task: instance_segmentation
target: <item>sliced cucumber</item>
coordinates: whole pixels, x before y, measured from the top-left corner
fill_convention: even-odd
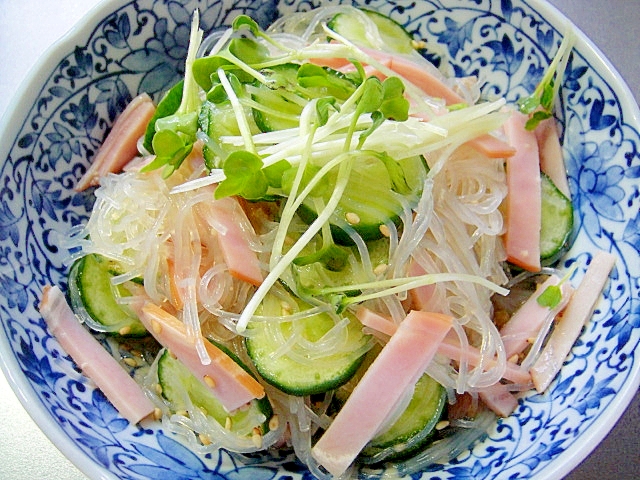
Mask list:
[[[263,435],[269,431],[269,421],[273,414],[273,409],[267,397],[252,400],[247,408],[241,408],[234,412],[229,413],[206,386],[195,376],[188,369],[181,361],[172,356],[168,350],[164,350],[160,355],[157,367],[158,381],[161,388],[162,395],[170,405],[172,412],[188,411],[189,406],[192,405],[202,410],[222,426],[230,425],[230,430],[240,435],[250,436],[254,428],[258,427]],[[249,372],[246,366],[242,364],[236,356],[232,355],[233,360]],[[228,354],[230,350],[225,350]]]
[[[430,441],[433,435],[436,425],[440,420],[447,402],[446,389],[426,374],[421,377],[417,383],[411,400],[402,414],[387,430],[373,438],[361,452],[361,460],[365,463],[375,463],[400,459],[409,456]]]
[[[555,185],[549,177],[541,172],[541,196],[542,200],[541,219],[540,246],[540,255],[543,263],[548,263],[552,261],[562,254],[569,245],[573,230],[573,209],[571,200],[564,195]]]
[[[229,101],[217,103],[209,101],[205,101],[201,108],[198,120],[198,126],[208,137],[211,141],[203,146],[203,155],[206,167],[210,170],[214,168],[221,168],[221,164],[224,158],[220,158],[222,154],[222,149],[216,152],[214,145],[220,145],[220,137],[225,136],[237,136],[241,134],[235,113]],[[249,127],[252,134],[258,133],[259,130],[255,123],[251,114],[251,109],[247,107],[245,110],[245,117],[249,123]],[[225,149],[230,149],[226,145]]]
[[[401,25],[387,16],[372,10],[364,9],[358,9],[365,15],[358,15],[358,12],[350,13],[340,13],[335,16],[329,21],[328,26],[337,33],[360,46],[371,48],[377,48],[384,46],[386,50],[394,53],[407,54],[415,50],[415,43],[410,33]],[[371,21],[376,28],[382,44],[373,44],[367,34],[367,19]]]
[[[74,311],[81,314],[87,324],[94,330],[130,336],[138,336],[146,334],[146,330],[136,315],[126,307],[117,302],[116,296],[122,297],[131,296],[130,291],[123,285],[113,286],[110,279],[119,273],[119,265],[98,254],[90,254],[82,257],[73,264],[69,276],[69,286],[71,305]]]
[[[293,321],[280,320],[274,321],[256,321],[251,323],[245,340],[248,354],[263,379],[283,392],[293,395],[302,396],[325,392],[334,389],[347,382],[353,375],[362,361],[368,340],[367,336],[363,334],[360,322],[349,314],[346,329],[347,338],[339,351],[316,358],[312,357],[310,351],[303,343],[308,342],[317,342],[336,324],[330,314],[321,313]],[[265,315],[284,318],[286,313],[281,300],[273,296],[268,296],[257,313]],[[300,341],[296,342],[289,351],[279,354],[294,334],[300,335]],[[307,310],[310,306],[298,301],[299,308]]]
[[[378,155],[365,152],[356,160],[353,171],[343,195],[330,220],[332,234],[335,241],[342,245],[352,245],[353,241],[343,227],[346,223],[356,231],[365,241],[376,240],[383,236],[382,226],[391,222],[398,226],[405,202],[412,206],[418,201],[428,169],[423,158],[418,156],[400,160],[395,166],[400,168],[392,173]],[[297,211],[302,220],[309,224],[313,222],[317,216],[312,198],[307,198]],[[326,178],[327,188],[318,189],[317,195],[326,203],[331,195],[337,172],[333,171]],[[283,189],[288,193],[292,179],[295,175],[295,166],[283,176]],[[406,183],[401,194],[396,184],[398,179]]]
[[[260,72],[269,80],[269,85],[257,82],[251,90],[253,100],[262,107],[253,109],[253,113],[256,123],[262,132],[266,132],[297,127],[299,123],[299,117],[305,104],[311,99],[331,96],[343,101],[354,92],[356,84],[346,76],[335,70],[310,64],[301,65],[290,63],[273,66]]]

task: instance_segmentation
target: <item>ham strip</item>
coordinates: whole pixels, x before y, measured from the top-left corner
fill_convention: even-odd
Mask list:
[[[152,100],[147,94],[143,93],[133,99],[116,120],[109,134],[93,159],[91,165],[75,187],[75,191],[82,191],[89,187],[97,185],[102,177],[108,173],[117,173],[138,154],[137,142],[140,137],[144,135],[148,124],[155,112],[155,106]]]
[[[124,369],[80,323],[67,302],[64,293],[56,286],[45,286],[39,309],[49,329],[63,348],[87,377],[91,379],[124,418],[134,425],[154,412],[155,407],[140,387],[129,375]]]
[[[458,338],[453,332],[450,332],[439,345],[437,349],[437,353],[457,362],[465,360],[470,366],[475,367],[479,365],[482,357],[481,353],[477,348],[470,346],[464,349],[460,346]],[[385,317],[361,305],[355,312],[356,316],[363,325],[389,336],[393,335],[397,329],[397,325]],[[519,384],[528,384],[532,381],[529,373],[514,362],[507,361],[503,378]],[[485,361],[485,368],[493,368],[497,365],[495,360]]]
[[[507,358],[511,358],[514,355],[519,354],[523,351],[531,344],[529,340],[536,337],[548,318],[554,317],[565,308],[569,301],[573,292],[573,288],[569,282],[563,282],[560,287],[562,296],[560,303],[552,309],[540,305],[537,300],[540,295],[545,291],[547,287],[557,285],[562,281],[557,275],[550,275],[536,290],[518,310],[514,313],[506,324],[502,328],[500,332],[504,345]]]
[[[373,362],[329,427],[312,449],[312,456],[332,474],[337,477],[344,473],[367,443],[373,438],[407,393],[413,387],[435,355],[439,344],[451,328],[452,318],[445,315],[412,310],[400,324],[396,332]]]
[[[505,247],[508,261],[529,271],[539,271],[541,267],[540,260],[541,193],[539,155],[535,134],[524,127],[529,117],[519,112],[513,112],[504,127],[505,132],[511,143],[516,149],[516,154],[508,158],[506,170],[508,191],[506,201],[507,209],[505,217],[506,232],[504,236]]]
[[[557,127],[556,122],[554,118],[548,118],[539,123],[535,130],[535,135],[537,140],[540,157],[540,168],[551,180],[554,184],[567,198],[571,198],[566,169]]]
[[[231,412],[241,407],[255,398],[262,398],[265,394],[264,387],[230,357],[206,339],[202,341],[212,362],[206,365],[201,362],[196,349],[195,342],[188,339],[185,325],[172,315],[152,303],[146,303],[139,311],[140,319],[147,329],[157,340],[183,363],[216,397],[222,404],[227,411]]]
[[[252,240],[257,242],[257,237],[253,228],[243,209],[236,199],[230,196],[210,202],[201,204],[198,207],[209,224],[218,234],[218,240],[223,257],[231,275],[239,279],[250,283],[256,286],[260,285],[264,279],[263,274],[257,254],[251,247]]]
[[[580,284],[574,293],[571,300],[557,322],[553,331],[540,355],[530,370],[533,381],[537,391],[543,393],[560,370],[566,358],[577,339],[583,327],[593,314],[595,306],[615,264],[615,256],[609,252],[599,251],[594,256]]]
[[[480,398],[493,412],[502,417],[507,417],[511,415],[518,405],[518,399],[508,390],[506,385],[498,383],[488,387],[484,387],[478,392]]]

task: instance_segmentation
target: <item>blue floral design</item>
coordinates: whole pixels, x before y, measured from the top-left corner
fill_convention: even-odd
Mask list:
[[[208,32],[228,23],[239,13],[248,13],[265,28],[278,16],[315,7],[321,0],[266,0],[130,0],[86,28],[90,35],[59,56],[57,65],[42,80],[41,88],[26,117],[14,119],[20,128],[14,144],[2,145],[0,172],[0,323],[5,334],[3,360],[12,370],[21,371],[33,390],[33,400],[41,403],[60,426],[59,436],[66,436],[94,464],[100,477],[138,480],[148,478],[239,480],[310,480],[314,477],[290,454],[240,457],[223,451],[213,455],[199,455],[158,426],[130,426],[60,350],[36,310],[43,284],[65,284],[65,252],[59,251],[56,235],[87,219],[93,202],[92,191],[77,194],[71,191],[121,111],[141,91],[156,98],[182,76],[192,10],[199,7],[203,29]],[[561,125],[576,221],[576,243],[566,262],[578,262],[577,281],[596,249],[610,251],[618,257],[610,286],[558,378],[546,393],[524,395],[514,416],[500,421],[482,442],[447,466],[433,465],[428,472],[412,474],[411,479],[546,478],[556,458],[580,447],[586,432],[598,425],[625,385],[636,377],[640,368],[636,353],[640,344],[640,186],[640,135],[636,117],[595,56],[580,50],[573,53],[564,79],[558,119]],[[444,0],[402,1],[366,0],[355,2],[390,15],[435,48],[424,55],[451,68],[458,75],[480,75],[484,96],[505,95],[510,103],[535,88],[560,43],[560,26],[538,13],[534,3],[523,0]],[[379,478],[378,473],[360,472],[362,478]]]

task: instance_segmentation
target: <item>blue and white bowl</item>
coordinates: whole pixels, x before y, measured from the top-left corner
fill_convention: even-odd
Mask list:
[[[282,14],[327,3],[316,0],[185,0],[179,1],[117,0],[104,2],[40,63],[7,118],[0,136],[0,346],[2,367],[41,428],[76,465],[91,478],[208,478],[242,480],[312,478],[291,456],[238,458],[226,453],[198,455],[157,426],[130,426],[91,383],[79,373],[47,329],[36,309],[44,284],[66,284],[65,252],[58,241],[71,226],[87,219],[92,203],[92,193],[73,194],[71,187],[84,171],[116,116],[137,93],[145,91],[156,98],[182,76],[192,10],[199,7],[205,32],[229,23],[239,13],[248,13],[265,27]],[[576,211],[578,238],[563,262],[578,259],[581,266],[597,249],[612,252],[618,259],[609,286],[558,377],[544,395],[530,393],[522,398],[514,415],[491,426],[485,439],[450,463],[411,476],[415,479],[561,478],[580,462],[615,423],[640,384],[640,360],[636,355],[640,339],[640,116],[637,105],[610,65],[587,39],[580,35],[562,87],[562,109],[557,114],[563,127],[564,149]],[[360,3],[389,15],[444,52],[457,75],[478,75],[487,95],[505,96],[511,101],[534,88],[555,51],[568,22],[556,10],[539,0],[444,0],[392,1],[370,0]]]

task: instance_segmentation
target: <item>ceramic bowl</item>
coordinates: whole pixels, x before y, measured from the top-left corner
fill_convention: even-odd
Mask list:
[[[71,226],[88,219],[93,199],[91,193],[74,194],[70,188],[81,175],[117,115],[142,90],[156,98],[182,76],[192,10],[199,7],[203,30],[211,31],[246,12],[264,26],[294,10],[309,9],[324,2],[313,0],[183,0],[179,1],[117,0],[103,2],[39,63],[7,118],[0,136],[0,349],[3,369],[39,426],[81,470],[94,479],[207,478],[242,480],[312,478],[292,456],[254,456],[241,460],[223,451],[213,455],[195,454],[159,425],[133,426],[119,416],[102,394],[79,373],[47,329],[36,309],[44,284],[65,284],[67,252],[59,247],[59,240]],[[634,99],[596,47],[580,34],[562,88],[562,100],[558,118],[562,126],[565,157],[576,211],[577,239],[563,262],[579,261],[582,266],[597,249],[612,252],[618,259],[611,279],[595,311],[555,381],[543,395],[529,393],[521,397],[515,414],[492,425],[484,438],[453,461],[411,476],[426,479],[560,478],[571,470],[610,430],[639,387],[640,359],[634,354],[640,341],[640,180],[640,116]],[[536,86],[569,22],[545,2],[533,0],[440,0],[392,1],[370,0],[360,3],[389,15],[434,47],[457,75],[478,75],[485,95],[504,96],[511,102]],[[382,477],[385,471],[373,472],[372,478]]]

